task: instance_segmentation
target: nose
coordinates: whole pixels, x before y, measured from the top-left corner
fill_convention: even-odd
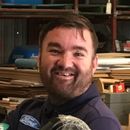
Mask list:
[[[73,66],[74,60],[72,56],[70,55],[72,54],[63,54],[58,61],[58,65],[61,66],[65,68],[69,68]]]

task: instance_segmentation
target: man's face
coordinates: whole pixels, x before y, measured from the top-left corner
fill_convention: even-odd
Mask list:
[[[44,40],[43,39],[43,44],[41,49],[40,60],[40,70],[41,78],[44,84],[47,88],[49,93],[52,97],[56,96],[60,98],[60,97],[69,99],[78,96],[87,90],[92,81],[92,77],[96,69],[97,63],[97,57],[94,57],[93,50],[92,42],[90,34],[91,33],[87,30],[83,30],[83,34],[82,36],[80,30],[78,30],[74,28],[56,28],[50,31],[49,31]]]

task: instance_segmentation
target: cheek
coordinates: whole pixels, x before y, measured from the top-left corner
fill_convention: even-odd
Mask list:
[[[91,61],[87,60],[80,62],[77,63],[79,69],[82,73],[86,73],[86,71],[90,70],[92,67]]]
[[[55,59],[50,56],[46,55],[47,56],[42,56],[41,63],[40,61],[40,65],[42,69],[42,70],[47,71],[51,69],[54,65],[56,61]]]
[[[48,81],[48,77],[50,77],[50,65],[48,61],[49,60],[41,60],[40,64],[39,68],[40,66],[40,74],[41,80],[44,82],[42,83],[46,83]]]

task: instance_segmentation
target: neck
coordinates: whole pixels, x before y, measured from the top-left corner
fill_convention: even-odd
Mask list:
[[[64,104],[71,99],[61,97],[59,96],[55,96],[49,95],[48,98],[51,104],[58,106]]]

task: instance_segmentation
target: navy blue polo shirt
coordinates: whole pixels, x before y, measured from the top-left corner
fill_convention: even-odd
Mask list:
[[[38,98],[35,98],[28,100],[25,101],[17,107],[17,109],[9,113],[4,122],[8,123],[10,127],[9,128],[8,130],[38,130],[44,126],[45,124],[53,118],[58,116],[59,114],[70,115],[77,117],[81,119],[88,124],[89,127],[93,130],[121,130],[120,124],[119,122],[111,111],[102,101],[99,94],[95,84],[93,83],[85,93],[80,96],[75,98],[64,104],[59,106],[55,106],[51,104],[48,100],[43,99],[42,97]]]

